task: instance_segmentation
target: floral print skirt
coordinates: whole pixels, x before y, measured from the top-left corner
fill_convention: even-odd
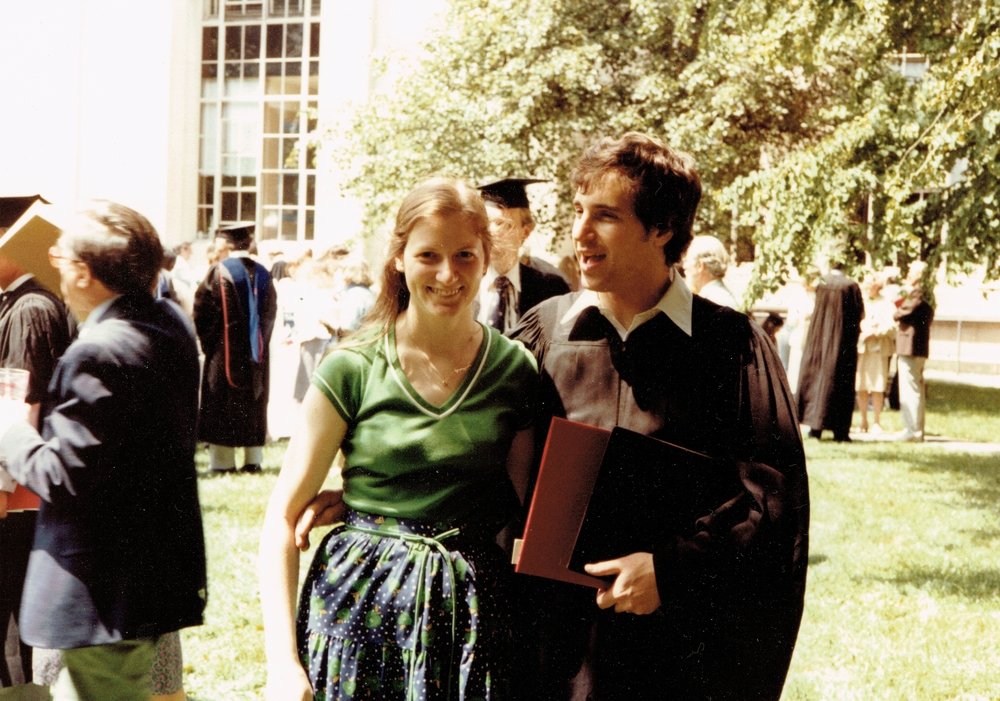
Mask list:
[[[301,594],[298,622],[299,653],[313,685],[316,701],[359,699],[498,700],[507,698],[511,669],[511,624],[508,603],[510,568],[492,536],[445,524],[386,517],[349,511],[345,524],[334,528],[323,541],[312,564]]]

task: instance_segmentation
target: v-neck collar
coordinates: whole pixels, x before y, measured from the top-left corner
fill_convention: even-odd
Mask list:
[[[474,371],[471,367],[463,382],[442,406],[435,406],[422,397],[411,384],[402,369],[396,346],[395,323],[389,325],[389,333],[384,337],[385,352],[389,368],[396,383],[414,406],[424,414],[436,419],[443,419],[457,410],[468,396],[485,366],[492,343],[492,335],[489,329],[480,323],[483,330],[483,340],[473,364]]]

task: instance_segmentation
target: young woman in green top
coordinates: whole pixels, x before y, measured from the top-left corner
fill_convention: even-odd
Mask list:
[[[462,182],[439,178],[422,183],[405,199],[398,213],[376,306],[357,340],[330,353],[319,367],[303,403],[304,424],[291,441],[267,511],[260,545],[260,575],[268,673],[268,701],[365,698],[432,699],[503,699],[510,676],[510,627],[505,583],[511,568],[493,539],[524,496],[532,450],[531,423],[537,372],[533,358],[523,347],[475,321],[474,306],[491,250],[487,216],[479,192]],[[344,523],[330,531],[318,550],[300,597],[297,625],[293,612],[298,570],[295,523],[323,484],[338,449],[344,450]]]

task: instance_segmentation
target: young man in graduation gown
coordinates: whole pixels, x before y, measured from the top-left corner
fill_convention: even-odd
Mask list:
[[[519,262],[519,249],[535,228],[525,189],[526,185],[544,181],[532,179],[515,179],[509,178],[479,186],[487,207],[493,240],[489,270],[481,285],[479,320],[505,333],[511,331],[522,316],[530,309],[546,299],[568,293],[570,287],[560,275],[542,271]]]
[[[203,373],[199,438],[209,444],[210,468],[216,472],[235,472],[235,447],[245,447],[242,472],[260,471],[266,437],[269,375],[269,358],[268,347],[276,315],[276,293],[268,271],[248,255],[254,227],[243,225],[218,230],[215,244],[217,250],[225,250],[229,255],[211,267],[195,294],[193,315],[205,360]]]
[[[65,351],[75,333],[75,326],[64,303],[17,263],[0,254],[0,347],[0,367],[29,370],[30,375],[26,403],[31,406],[29,421],[37,428],[39,412],[57,361]],[[16,648],[18,632],[16,621],[20,607],[39,503],[39,498],[0,470],[0,652]],[[10,657],[0,654],[0,689],[32,681],[32,649],[20,641],[19,652],[20,668],[15,668]]]
[[[152,290],[162,259],[162,245],[148,220],[132,210],[110,202],[98,202],[69,225],[48,255],[59,270],[62,294],[81,323],[77,337],[58,362],[41,408],[41,431],[25,419],[28,405],[0,402],[0,460],[12,477],[42,498],[19,618],[22,640],[33,646],[63,650],[63,669],[52,691],[56,701],[148,700],[149,675],[158,636],[201,623],[207,595],[204,544],[194,460],[199,367],[196,341],[189,321],[175,304],[153,298]]]
[[[802,614],[807,558],[808,495],[804,456],[791,397],[779,359],[760,327],[746,316],[693,295],[674,267],[688,243],[702,188],[690,158],[643,134],[630,133],[617,140],[603,139],[584,154],[573,174],[576,216],[572,233],[585,290],[546,301],[527,313],[513,335],[535,353],[542,378],[536,445],[543,446],[549,421],[553,415],[606,429],[620,426],[718,458],[732,479],[731,493],[709,505],[684,536],[666,531],[650,533],[651,551],[624,553],[618,559],[586,565],[587,572],[614,580],[605,591],[524,576],[517,634],[528,653],[514,676],[526,699],[571,699],[574,678],[588,658],[591,699],[661,699],[779,699]]]
[[[810,436],[819,439],[824,429],[832,431],[836,442],[848,442],[855,402],[855,386],[858,356],[857,349],[861,322],[865,315],[863,296],[859,285],[842,272],[840,264],[835,264],[833,270],[823,278],[816,290],[815,305],[804,348],[798,384],[797,404],[800,421],[810,427]]]

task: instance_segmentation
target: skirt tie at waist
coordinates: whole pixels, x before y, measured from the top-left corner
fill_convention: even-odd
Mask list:
[[[377,537],[395,538],[411,544],[411,551],[416,553],[419,576],[414,601],[413,621],[420,620],[420,609],[428,598],[425,575],[431,554],[435,552],[441,556],[447,568],[449,585],[448,590],[442,592],[451,609],[451,641],[448,657],[447,692],[446,698],[451,699],[453,672],[457,634],[457,603],[455,599],[456,575],[450,552],[441,541],[461,534],[460,527],[453,527],[433,535],[425,535],[401,529],[394,518],[374,527],[370,525],[375,517],[350,510],[345,523],[345,529]],[[422,636],[417,634],[414,653],[411,657],[408,678],[407,701],[416,700],[416,690],[412,682],[415,674],[416,664],[421,652],[428,654],[427,646],[422,642]],[[425,531],[428,524],[420,522],[418,528]]]

